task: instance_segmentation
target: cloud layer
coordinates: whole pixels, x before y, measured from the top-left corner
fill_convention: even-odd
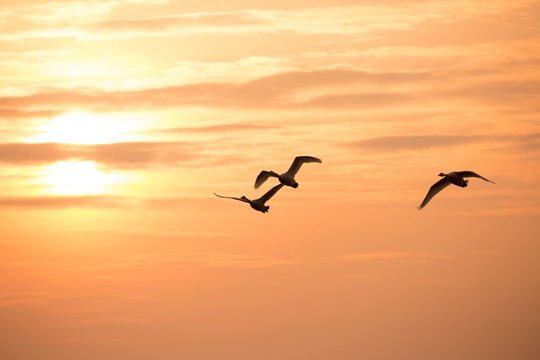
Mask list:
[[[93,161],[101,163],[107,166],[125,168],[155,165],[175,165],[179,163],[191,161],[197,157],[194,151],[194,145],[190,143],[174,142],[129,142],[125,143],[118,143],[90,145],[51,143],[32,143],[26,144],[20,143],[0,144],[0,161],[8,164],[27,165],[47,163],[70,160]]]

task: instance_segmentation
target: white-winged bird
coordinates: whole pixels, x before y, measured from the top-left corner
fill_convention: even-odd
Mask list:
[[[455,171],[447,174],[443,173],[438,174],[443,178],[437,182],[433,185],[431,187],[423,201],[418,207],[419,210],[425,207],[430,200],[437,194],[445,188],[451,184],[461,187],[467,187],[469,181],[463,178],[474,177],[479,178],[491,183],[496,184],[493,182],[485,178],[474,172],[470,171],[463,171],[455,172]]]
[[[319,159],[311,156],[297,156],[294,160],[288,171],[282,174],[278,174],[272,171],[261,171],[261,172],[256,179],[254,187],[257,189],[270,177],[274,177],[278,178],[281,184],[295,188],[297,188],[298,184],[294,178],[296,174],[299,170],[302,164],[306,163],[317,162],[319,163],[323,162]]]
[[[267,192],[261,197],[257,199],[253,200],[249,200],[247,197],[243,196],[239,198],[235,197],[231,197],[223,196],[213,193],[217,196],[221,198],[225,198],[237,200],[244,202],[249,203],[252,208],[258,211],[265,213],[269,211],[269,207],[264,204],[279,190],[285,185],[281,184],[275,186]]]

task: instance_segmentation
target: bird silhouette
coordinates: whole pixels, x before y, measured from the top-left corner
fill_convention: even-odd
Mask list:
[[[487,179],[476,173],[472,171],[461,171],[457,172],[456,171],[446,174],[441,172],[438,176],[444,177],[432,186],[428,192],[423,201],[418,207],[419,211],[420,210],[425,207],[430,200],[437,194],[445,188],[451,184],[461,187],[467,187],[469,181],[463,178],[474,177],[479,178],[491,183],[496,184],[492,181]]]
[[[249,203],[252,208],[263,213],[267,213],[270,207],[264,204],[279,190],[285,185],[281,184],[275,186],[268,191],[261,197],[255,200],[251,200],[244,196],[240,197],[241,198],[222,196],[214,193],[217,197],[238,200],[244,202]]]
[[[272,171],[261,171],[256,179],[254,187],[257,189],[270,177],[274,177],[278,178],[281,184],[295,188],[297,188],[298,184],[294,178],[296,174],[299,170],[303,163],[307,163],[316,162],[320,163],[323,162],[319,159],[311,156],[297,156],[294,160],[288,171],[282,174],[278,174]]]

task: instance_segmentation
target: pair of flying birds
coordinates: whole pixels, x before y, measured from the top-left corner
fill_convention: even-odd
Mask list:
[[[320,159],[309,156],[297,156],[288,171],[282,174],[278,174],[272,171],[262,171],[258,176],[255,182],[255,189],[259,188],[269,177],[275,177],[279,179],[280,184],[275,186],[261,197],[254,200],[250,200],[244,196],[240,198],[222,196],[214,193],[217,197],[233,199],[249,203],[253,209],[266,213],[270,207],[264,204],[279,190],[284,186],[290,186],[294,188],[298,188],[298,184],[295,180],[294,177],[303,163],[317,162],[322,163]],[[493,182],[472,171],[455,171],[447,174],[443,173],[438,174],[443,177],[430,188],[422,203],[418,207],[419,210],[425,207],[430,200],[438,193],[451,184],[461,187],[467,187],[469,181],[464,178],[476,177],[492,183]]]
[[[275,177],[279,179],[280,183],[272,188],[261,197],[255,200],[251,200],[244,196],[240,197],[241,198],[222,196],[214,193],[217,197],[233,199],[249,203],[252,208],[256,210],[264,213],[268,212],[269,207],[264,204],[271,198],[284,186],[290,186],[294,188],[298,188],[298,183],[296,182],[294,177],[304,163],[316,162],[321,163],[320,159],[310,156],[297,156],[286,173],[278,174],[272,171],[261,171],[257,177],[254,185],[255,189],[259,188],[269,177]]]

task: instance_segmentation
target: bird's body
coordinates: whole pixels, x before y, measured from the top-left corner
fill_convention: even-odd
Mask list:
[[[280,174],[273,171],[261,171],[256,180],[254,186],[257,190],[269,177],[275,177],[279,180],[282,185],[289,186],[295,188],[297,188],[299,184],[296,182],[295,177],[296,174],[299,170],[303,163],[317,162],[319,163],[323,162],[319,159],[311,156],[297,156],[294,160],[291,166],[287,172]]]
[[[280,184],[275,186],[267,192],[261,197],[255,200],[251,200],[244,196],[240,197],[241,198],[223,196],[213,193],[217,196],[221,198],[225,198],[237,200],[244,202],[249,203],[251,207],[255,210],[265,213],[269,211],[269,207],[264,204],[280,189],[285,185]]]
[[[465,180],[463,176],[458,172],[453,171],[447,174],[441,173],[440,172],[439,176],[446,177],[450,182],[450,183],[460,187],[466,187],[468,184],[468,180]]]
[[[443,178],[437,182],[433,185],[431,187],[423,201],[418,207],[419,210],[425,207],[430,200],[437,194],[445,188],[451,184],[461,187],[467,187],[469,181],[464,178],[471,177],[476,177],[495,184],[492,181],[485,178],[474,172],[470,171],[461,171],[457,172],[455,171],[447,174],[443,173],[438,174]]]

